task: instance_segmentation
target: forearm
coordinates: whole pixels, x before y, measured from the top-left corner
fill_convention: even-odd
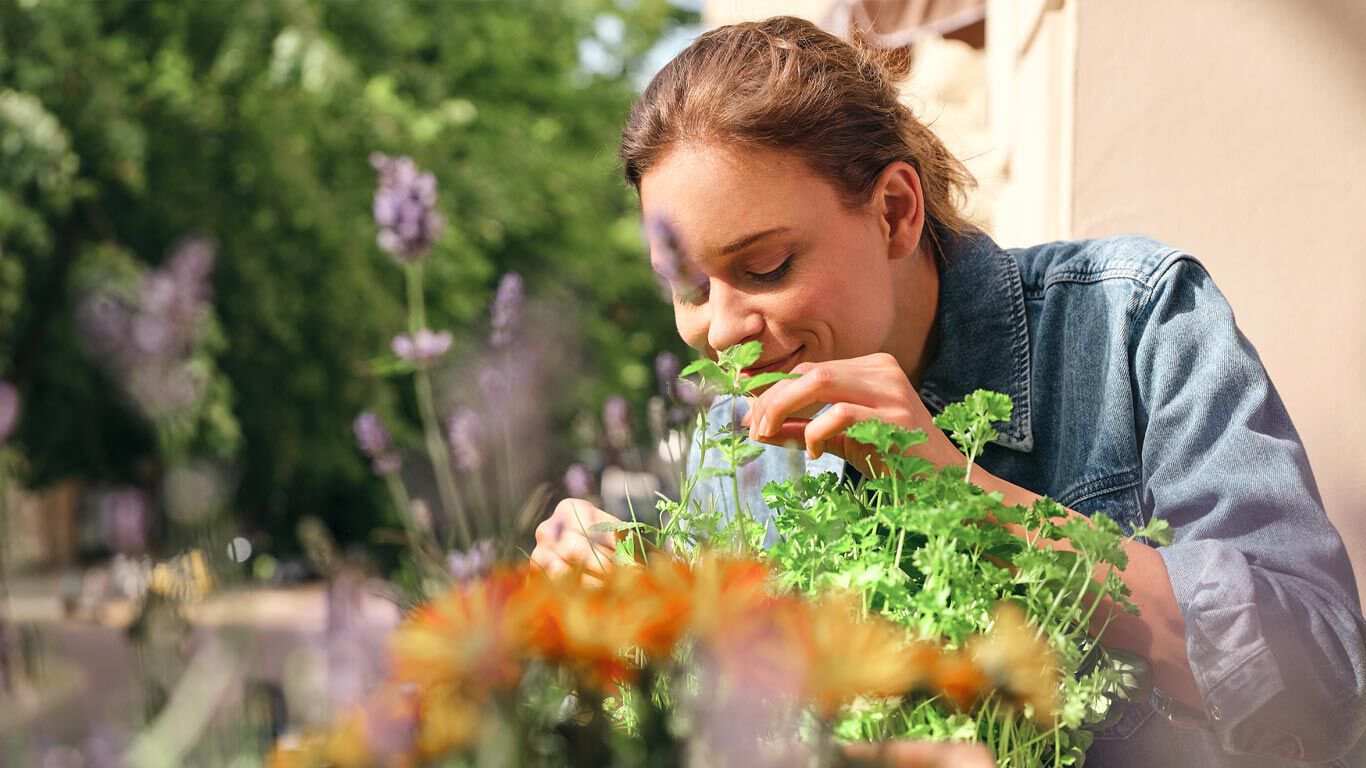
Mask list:
[[[1124,544],[1129,560],[1127,568],[1119,575],[1131,591],[1130,599],[1140,608],[1140,614],[1135,616],[1106,604],[1099,606],[1092,616],[1091,627],[1094,632],[1104,627],[1104,644],[1110,647],[1136,652],[1148,659],[1152,669],[1154,685],[1172,698],[1197,710],[1204,710],[1203,701],[1188,661],[1185,625],[1174,594],[1164,561],[1155,548],[1131,539]],[[1030,506],[1040,499],[1040,495],[999,478],[977,467],[973,477],[984,490],[1002,493],[1005,504]],[[1065,543],[1042,539],[1042,545],[1066,547]],[[1082,517],[1081,513],[1068,509],[1068,515]]]

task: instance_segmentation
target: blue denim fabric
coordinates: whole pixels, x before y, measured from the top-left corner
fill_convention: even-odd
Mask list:
[[[941,267],[939,348],[918,389],[932,413],[979,387],[1004,392],[1016,403],[1013,416],[980,461],[990,472],[1088,515],[1101,511],[1127,527],[1155,516],[1169,520],[1175,531],[1174,544],[1160,549],[1186,626],[1188,655],[1205,704],[1203,712],[1188,709],[1157,691],[1148,703],[1130,705],[1117,725],[1100,734],[1088,755],[1088,767],[1301,765],[1366,766],[1366,749],[1349,754],[1366,727],[1366,632],[1350,563],[1338,533],[1326,518],[1304,448],[1253,347],[1237,328],[1232,311],[1201,265],[1188,254],[1139,235],[1003,250],[983,234],[948,239]],[[843,471],[843,462],[830,454],[809,462],[801,452],[770,446],[740,473],[743,501],[761,520],[769,515],[760,495],[765,482],[797,472]],[[728,483],[711,481],[697,495],[732,510]],[[712,408],[712,424],[742,415],[745,404],[722,399]]]

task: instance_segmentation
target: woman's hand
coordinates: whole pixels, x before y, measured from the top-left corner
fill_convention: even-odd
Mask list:
[[[916,454],[938,465],[963,462],[964,458],[947,436],[933,425],[930,413],[894,357],[884,352],[857,358],[796,365],[792,371],[802,377],[777,382],[757,397],[741,425],[749,427],[753,440],[777,445],[800,444],[813,459],[828,451],[838,455],[864,472],[875,452],[872,448],[845,437],[845,428],[873,417],[905,428],[925,430],[928,440],[912,449]],[[832,406],[812,419],[796,418],[796,414],[811,412],[826,404]]]
[[[617,518],[581,499],[568,498],[561,501],[550,516],[536,528],[536,546],[531,556],[532,563],[540,567],[550,576],[558,576],[569,571],[582,571],[585,575],[601,578],[611,567],[618,535],[611,532],[592,532],[591,527],[601,522],[620,522]]]

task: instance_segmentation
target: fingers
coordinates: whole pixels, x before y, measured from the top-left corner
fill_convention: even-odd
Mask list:
[[[558,504],[552,515],[537,527],[535,535],[537,544],[531,556],[531,562],[552,578],[570,571],[579,571],[588,576],[602,577],[611,566],[617,539],[616,535],[609,531],[592,531],[592,525],[618,519],[580,499],[565,499]]]
[[[861,421],[878,416],[887,418],[871,407],[844,402],[840,402],[833,405],[808,423],[803,430],[803,442],[811,459],[819,458],[828,448],[839,454],[842,458],[846,458],[844,433],[847,428]]]
[[[788,416],[809,407],[826,403],[850,403],[878,409],[897,405],[912,392],[904,374],[891,356],[880,353],[855,359],[802,364],[795,367],[792,372],[801,374],[801,378],[778,382],[756,399],[748,417],[752,438],[767,441],[781,429]]]

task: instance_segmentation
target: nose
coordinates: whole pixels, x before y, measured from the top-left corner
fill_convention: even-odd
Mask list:
[[[719,351],[759,336],[763,329],[763,318],[748,296],[721,281],[713,280],[707,302],[709,313],[709,322],[707,336],[708,345],[712,350]]]

